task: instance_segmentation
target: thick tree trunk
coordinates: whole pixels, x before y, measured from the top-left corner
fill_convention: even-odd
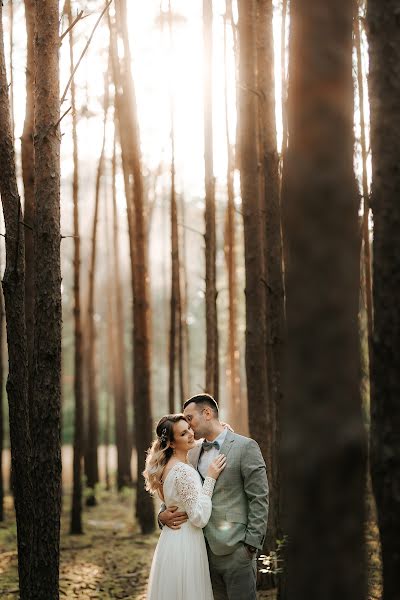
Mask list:
[[[71,534],[83,534],[82,521],[82,467],[83,445],[83,378],[82,374],[83,356],[80,291],[80,270],[81,266],[80,249],[79,216],[79,173],[77,127],[76,98],[75,80],[72,76],[71,86],[72,128],[73,154],[73,181],[72,186],[73,206],[74,242],[73,275],[74,280],[73,284],[74,304],[73,314],[74,318],[74,393],[75,403],[74,426],[73,459],[73,484],[70,529]],[[72,26],[73,20],[71,5],[71,0],[66,2],[66,12],[70,29],[69,34],[70,64],[70,74],[73,75],[74,63],[74,31]]]
[[[327,0],[322,4],[313,0],[291,0],[291,24],[288,111],[289,144],[284,172],[285,180],[283,201],[289,257],[286,292],[288,333],[284,429],[283,433],[284,469],[288,543],[287,582],[288,599],[305,600],[361,600],[365,598],[365,574],[364,519],[366,455],[359,383],[359,339],[358,334],[359,256],[358,201],[353,165],[352,2]]]
[[[60,520],[61,502],[61,318],[60,223],[60,138],[59,123],[60,113],[59,84],[59,0],[48,0],[44,2],[35,0],[35,40],[34,44],[35,70],[35,118],[34,150],[35,156],[35,220],[34,224],[35,294],[35,314],[34,373],[31,429],[33,454],[32,463],[34,498],[31,593],[33,600],[58,599]]]
[[[117,487],[119,491],[125,486],[130,485],[132,481],[130,464],[131,460],[132,443],[129,437],[128,428],[126,390],[127,390],[125,372],[125,361],[120,358],[115,363],[116,370],[115,377],[115,400],[114,405],[116,442],[117,450]],[[117,352],[119,357],[125,357],[124,330],[124,312],[120,271],[119,230],[117,204],[116,181],[116,142],[114,138],[114,145],[112,163],[112,188],[113,210],[113,266],[115,293],[116,323],[117,338],[116,341]]]
[[[268,531],[266,538],[266,549],[274,550],[279,534],[279,475],[278,470],[279,424],[278,412],[282,402],[282,389],[281,374],[285,323],[282,257],[279,162],[276,133],[273,30],[273,0],[258,0],[258,47],[257,51],[260,128],[261,180],[262,202],[265,224],[264,246],[266,291],[266,344],[268,391],[268,420],[270,427],[268,434],[267,468],[275,494],[271,496]]]
[[[234,149],[230,139],[229,125],[228,94],[228,85],[227,42],[228,24],[233,20],[232,9],[232,0],[227,5],[226,12],[224,16],[224,93],[225,115],[225,131],[227,150],[227,205],[225,221],[225,242],[224,247],[226,264],[228,276],[228,310],[229,314],[228,325],[227,363],[226,370],[228,405],[228,420],[236,430],[242,426],[240,388],[240,360],[237,325],[237,287],[236,226],[234,196]]]
[[[382,4],[376,0],[367,0],[367,19],[369,42],[372,172],[372,199],[371,204],[374,220],[373,261],[373,286],[374,318],[371,403],[371,470],[374,492],[376,500],[382,549],[383,571],[383,600],[392,600],[399,597],[398,575],[400,566],[400,543],[398,533],[400,526],[400,499],[398,491],[400,487],[400,402],[400,316],[398,302],[400,291],[400,272],[399,267],[400,245],[399,229],[400,215],[400,174],[399,167],[400,145],[400,47],[399,6],[397,0],[390,0]]]
[[[7,335],[9,366],[9,372],[7,382],[11,452],[11,465],[13,481],[13,488],[17,525],[18,561],[20,596],[22,600],[30,600],[31,586],[30,576],[32,507],[31,456],[27,391],[28,380],[26,336],[24,309],[24,228],[22,224],[22,213],[17,184],[10,109],[4,52],[2,16],[2,5],[0,4],[0,183],[0,189],[6,233],[6,266],[2,284],[4,295],[7,326]]]
[[[34,185],[34,156],[33,141],[34,119],[34,99],[33,95],[34,73],[34,0],[25,0],[25,14],[27,38],[26,89],[26,108],[24,126],[21,141],[21,152],[22,172],[24,188],[24,220],[27,225],[25,229],[25,311],[28,357],[28,397],[29,407],[32,403],[33,387],[33,357],[34,335],[34,250],[33,229],[35,208]]]
[[[119,0],[117,7],[117,17],[124,48],[124,73],[123,88],[129,110],[127,112],[128,120],[124,124],[129,132],[129,145],[127,149],[129,173],[133,178],[133,190],[127,201],[134,198],[133,215],[135,231],[134,239],[131,237],[133,265],[132,279],[133,283],[133,369],[135,433],[138,462],[137,468],[138,476],[136,500],[136,516],[143,533],[148,533],[154,530],[155,524],[153,500],[144,488],[144,482],[140,475],[144,470],[146,450],[150,447],[152,439],[152,422],[151,399],[149,307],[149,299],[146,239],[147,241],[147,229],[145,219],[145,202],[141,166],[141,153],[134,83],[131,70],[131,59],[127,23],[126,4],[125,0]],[[130,230],[130,236],[134,233]]]
[[[87,353],[88,371],[88,403],[87,438],[85,453],[85,470],[87,478],[87,487],[91,490],[86,501],[88,505],[96,504],[94,489],[99,480],[98,461],[98,440],[99,434],[98,403],[96,379],[96,332],[94,316],[95,308],[95,288],[97,252],[98,220],[100,197],[100,188],[103,175],[105,158],[106,127],[109,103],[107,74],[105,78],[103,111],[104,110],[102,146],[99,159],[96,178],[94,212],[93,217],[91,245],[91,254],[89,272],[89,289],[87,319],[88,325],[88,349]]]
[[[258,159],[257,97],[255,92],[257,88],[256,75],[256,7],[255,0],[240,0],[238,4],[239,14],[239,116],[240,123],[239,138],[240,171],[244,234],[245,262],[246,328],[246,367],[248,398],[249,424],[250,435],[258,442],[265,458],[268,456],[267,432],[271,429],[268,421],[265,322],[265,285],[264,280],[262,235],[264,230],[260,205]]]
[[[206,290],[205,294],[206,302],[205,306],[206,312],[206,391],[212,395],[218,402],[219,378],[218,331],[216,274],[216,234],[215,211],[215,180],[213,170],[213,142],[212,91],[212,65],[213,45],[212,41],[213,21],[212,0],[203,0],[203,28],[204,50],[204,150],[205,172],[205,244]]]

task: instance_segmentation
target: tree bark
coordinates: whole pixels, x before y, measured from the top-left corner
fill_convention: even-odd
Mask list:
[[[265,333],[265,293],[262,234],[264,226],[260,206],[258,158],[258,131],[256,64],[256,5],[254,0],[240,0],[238,4],[239,14],[239,119],[240,123],[239,138],[240,171],[245,253],[246,339],[246,368],[250,435],[258,442],[265,459],[268,455],[268,446],[266,433],[271,429],[268,421],[267,400],[266,342]]]
[[[31,586],[30,576],[32,507],[31,456],[27,388],[28,383],[26,333],[24,311],[24,231],[21,207],[17,184],[14,149],[5,61],[2,18],[2,7],[0,3],[0,164],[0,189],[6,233],[6,267],[2,283],[4,295],[6,317],[9,369],[7,383],[11,452],[12,483],[17,524],[18,564],[20,596],[22,600],[30,600]]]
[[[59,74],[59,0],[35,0],[35,30],[34,53],[35,65],[34,112],[35,198],[34,245],[35,275],[35,312],[34,373],[31,433],[33,453],[32,460],[32,472],[34,491],[33,537],[32,548],[32,599],[37,600],[46,598],[59,599],[59,555],[61,496],[61,323],[60,216],[60,140],[59,121],[60,117]]]
[[[176,176],[175,163],[175,128],[174,124],[175,116],[175,111],[172,86],[172,70],[171,68],[169,87],[170,111],[171,128],[170,129],[171,151],[171,177],[170,200],[171,244],[171,281],[170,314],[169,353],[169,375],[168,398],[169,410],[170,414],[175,413],[175,381],[176,365],[178,367],[180,398],[181,402],[184,395],[183,388],[182,322],[181,305],[180,259],[180,249],[178,227],[178,209],[177,205],[175,180]],[[170,46],[171,54],[173,49],[172,16],[171,3],[169,0],[168,19]]]
[[[225,242],[224,247],[226,264],[228,275],[228,309],[229,313],[228,326],[227,365],[226,369],[228,405],[228,420],[236,430],[241,427],[240,367],[240,359],[237,326],[237,273],[236,226],[234,196],[234,148],[230,139],[229,125],[228,92],[227,36],[228,24],[233,21],[232,6],[232,0],[227,5],[224,17],[224,93],[225,115],[225,131],[227,151],[227,205],[225,221]]]
[[[148,275],[146,242],[147,238],[147,230],[145,216],[145,200],[141,167],[141,152],[134,83],[131,70],[131,58],[127,25],[126,0],[119,0],[116,6],[119,28],[121,32],[124,49],[124,77],[122,84],[129,109],[126,127],[129,132],[129,146],[127,150],[129,173],[133,179],[132,193],[127,200],[133,199],[133,213],[135,232],[132,242],[133,260],[132,280],[134,285],[133,296],[133,368],[135,431],[138,466],[138,476],[136,500],[136,514],[142,533],[149,533],[155,529],[154,508],[152,499],[144,487],[144,481],[140,475],[144,471],[146,450],[150,447],[152,439],[152,422],[151,399],[149,307]],[[134,233],[130,230],[130,236]]]
[[[204,150],[205,172],[205,254],[206,276],[205,308],[206,312],[206,391],[212,395],[218,403],[219,379],[218,330],[217,299],[216,274],[216,235],[215,212],[215,180],[213,170],[213,147],[212,84],[212,65],[213,45],[212,41],[213,21],[212,0],[203,0],[203,29],[204,51]]]
[[[114,408],[115,414],[115,426],[117,453],[117,486],[119,491],[125,486],[130,485],[132,481],[131,472],[131,457],[132,445],[128,431],[127,406],[127,390],[125,372],[125,361],[119,358],[116,363],[115,385],[116,383]],[[115,288],[116,328],[117,334],[116,345],[118,349],[118,357],[125,357],[124,330],[124,311],[120,270],[119,229],[117,206],[116,179],[116,141],[114,138],[114,143],[112,163],[112,189],[113,211],[113,268]]]
[[[33,142],[34,120],[34,98],[33,94],[34,72],[34,0],[25,0],[25,14],[27,38],[26,89],[26,108],[23,132],[21,139],[21,151],[22,173],[24,188],[24,219],[27,226],[25,230],[25,312],[28,358],[28,403],[31,408],[33,391],[33,358],[34,336],[34,248],[33,229],[35,209],[34,184],[34,155]]]
[[[72,186],[73,208],[74,244],[73,273],[73,284],[74,306],[73,312],[74,320],[74,393],[75,403],[74,426],[73,457],[73,483],[70,528],[70,534],[83,534],[82,519],[82,467],[83,445],[83,424],[84,420],[83,405],[83,378],[82,374],[83,356],[83,346],[81,316],[80,283],[81,260],[80,255],[79,200],[79,170],[77,128],[76,93],[75,80],[73,76],[74,64],[74,37],[71,1],[67,0],[65,8],[70,29],[69,36],[71,89],[72,125],[73,157],[73,179]]]
[[[108,78],[105,74],[103,109],[104,113],[103,124],[103,137],[96,178],[94,212],[93,217],[89,274],[89,290],[87,315],[88,327],[88,349],[87,353],[88,369],[88,410],[87,433],[87,442],[85,452],[85,468],[87,479],[87,487],[91,490],[86,501],[88,505],[96,505],[95,486],[99,481],[98,460],[98,440],[99,434],[98,403],[96,379],[96,332],[94,316],[95,310],[95,281],[97,253],[98,219],[101,181],[103,176],[105,157],[106,127],[109,104],[108,91]]]
[[[357,58],[357,82],[359,101],[360,123],[360,136],[362,167],[363,216],[362,221],[363,255],[363,262],[362,267],[365,274],[365,291],[368,337],[367,335],[368,349],[369,369],[371,368],[372,360],[373,311],[372,292],[371,257],[370,246],[369,223],[369,194],[367,164],[367,152],[364,101],[364,94],[363,71],[361,41],[361,25],[358,10],[359,3],[356,2],[357,10],[354,22],[354,30],[355,46]]]
[[[400,273],[399,269],[400,241],[399,235],[400,207],[399,201],[400,185],[399,159],[400,153],[400,113],[398,101],[400,96],[400,46],[398,2],[391,0],[382,4],[375,0],[367,0],[367,19],[369,44],[372,172],[372,189],[371,204],[374,222],[373,257],[373,293],[374,315],[371,402],[371,473],[377,509],[382,551],[383,571],[383,600],[392,600],[399,595],[398,576],[400,561],[400,545],[397,533],[400,526],[400,500],[398,492],[400,485],[400,409],[399,405],[400,385],[400,316],[398,308],[398,301],[400,290]]]
[[[289,599],[306,600],[360,600],[365,598],[365,575],[364,518],[366,454],[360,395],[358,317],[359,289],[359,250],[358,197],[353,169],[353,122],[352,31],[353,7],[351,2],[328,0],[322,4],[313,0],[291,0],[291,19],[288,112],[289,143],[284,171],[285,180],[283,201],[289,265],[287,272],[286,299],[288,332],[284,430],[283,435],[286,532],[288,536],[287,587]]]
[[[278,469],[279,427],[278,411],[282,403],[282,386],[281,377],[285,323],[284,306],[283,270],[280,203],[279,158],[277,148],[275,109],[274,53],[273,40],[273,0],[258,0],[258,46],[257,51],[260,128],[261,180],[262,202],[265,227],[264,244],[266,295],[266,343],[268,394],[268,422],[270,426],[267,442],[268,448],[266,459],[272,486],[275,491],[270,501],[269,524],[266,539],[266,549],[275,549],[279,533],[279,473]]]

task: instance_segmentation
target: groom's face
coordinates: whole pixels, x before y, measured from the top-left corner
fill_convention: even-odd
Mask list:
[[[198,405],[195,403],[190,403],[184,410],[184,415],[193,431],[196,440],[206,437],[208,430],[208,421],[204,415],[204,406]]]

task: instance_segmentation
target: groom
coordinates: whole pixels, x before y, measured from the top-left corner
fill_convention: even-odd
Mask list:
[[[189,460],[204,480],[209,465],[220,451],[227,457],[226,467],[217,480],[212,499],[213,508],[210,520],[204,530],[207,546],[210,570],[215,600],[256,600],[256,594],[257,550],[262,548],[267,526],[268,510],[268,485],[265,464],[258,445],[254,440],[236,434],[223,427],[218,418],[218,406],[213,397],[207,394],[201,394],[192,397],[184,403],[183,412],[193,431],[196,439],[204,438],[204,442],[189,451]],[[159,519],[163,525],[176,529],[187,520],[186,514],[168,508],[159,514]]]

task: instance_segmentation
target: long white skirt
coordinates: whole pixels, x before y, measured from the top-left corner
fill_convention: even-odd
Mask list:
[[[150,573],[147,596],[147,600],[213,600],[213,596],[209,571],[209,567],[206,547],[202,529],[195,527],[188,521],[178,530],[172,530],[167,527],[163,527],[155,552]]]

